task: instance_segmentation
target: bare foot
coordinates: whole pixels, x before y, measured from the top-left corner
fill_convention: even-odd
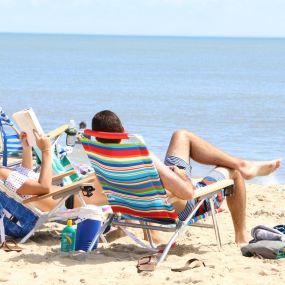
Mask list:
[[[235,238],[235,242],[237,245],[237,246],[241,247],[247,245],[251,239],[252,239],[250,235],[246,231],[244,232],[240,233],[242,234],[237,234]]]
[[[257,176],[265,176],[270,174],[280,167],[281,163],[281,159],[276,159],[278,160],[266,161],[243,161],[239,169],[240,172],[245,179],[251,179]]]
[[[157,246],[163,245],[165,244],[165,240],[156,235],[153,235],[152,233],[152,239],[153,243]],[[148,238],[146,237],[144,237],[144,240],[148,241]]]

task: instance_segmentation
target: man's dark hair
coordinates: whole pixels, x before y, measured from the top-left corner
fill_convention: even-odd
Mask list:
[[[96,114],[95,115],[92,120],[92,130],[96,131],[107,132],[121,133],[125,131],[120,120],[118,116],[113,112],[108,110],[104,110]],[[114,139],[110,139],[96,138],[99,142],[106,143],[120,143],[121,140]]]
[[[79,128],[82,129],[86,129],[87,125],[86,122],[82,121],[79,123]]]

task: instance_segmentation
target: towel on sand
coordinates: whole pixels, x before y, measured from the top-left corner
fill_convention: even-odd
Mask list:
[[[251,243],[243,247],[241,247],[241,251],[243,255],[249,257],[254,256],[258,256],[263,258],[272,259],[276,259],[280,258],[285,257],[285,242],[274,240],[263,240],[253,243]]]
[[[272,227],[265,225],[258,225],[252,229],[251,234],[253,238],[254,239],[249,242],[252,243],[262,240],[272,240],[281,241],[285,242],[285,234],[284,234],[276,229],[275,229]]]
[[[258,225],[252,229],[251,234],[253,238],[248,245],[241,247],[241,251],[243,255],[249,257],[254,256],[258,256],[263,258],[274,259],[285,257],[285,234],[272,227],[265,225]]]

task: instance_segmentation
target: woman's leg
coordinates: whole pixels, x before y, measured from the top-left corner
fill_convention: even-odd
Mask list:
[[[201,138],[190,132],[186,130],[179,130],[173,133],[167,152],[167,155],[177,156],[183,159],[188,163],[190,158],[200,163],[210,165],[215,165],[237,170],[241,173],[242,177],[246,179],[250,179],[256,176],[263,176],[268,175],[277,169],[281,165],[281,161],[280,159],[269,161],[252,161],[240,159],[228,154]]]

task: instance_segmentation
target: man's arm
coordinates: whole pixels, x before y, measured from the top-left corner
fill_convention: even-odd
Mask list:
[[[194,188],[195,188],[190,179],[178,169],[176,168],[178,167],[173,167],[173,171],[168,167],[164,165],[158,157],[152,153],[150,153],[150,155],[158,172],[164,187],[175,196],[181,199],[185,200],[189,200],[193,198],[194,192]]]

